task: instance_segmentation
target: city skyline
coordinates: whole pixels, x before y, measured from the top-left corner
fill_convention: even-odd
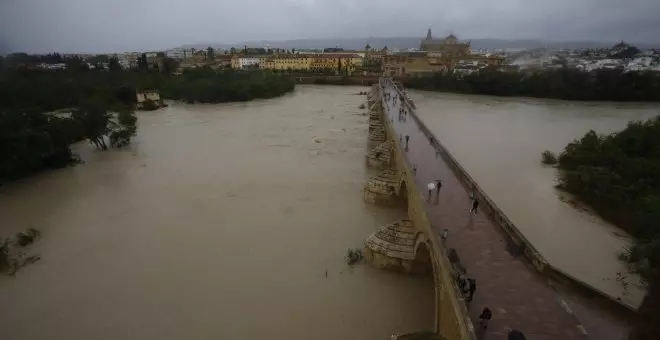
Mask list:
[[[0,6],[0,47],[13,52],[44,53],[54,51],[88,53],[101,53],[148,50],[162,50],[188,44],[207,43],[239,44],[243,42],[270,40],[325,39],[369,37],[423,37],[428,27],[432,25],[435,35],[442,36],[454,31],[460,37],[470,38],[611,41],[621,40],[650,43],[660,43],[660,20],[654,15],[660,11],[660,1],[634,0],[625,3],[615,0],[585,0],[577,2],[567,0],[541,1],[531,6],[524,0],[504,0],[494,3],[484,0],[475,0],[465,4],[456,0],[418,0],[413,5],[397,1],[297,0],[274,1],[270,0],[247,0],[240,2],[193,0],[186,2],[143,0],[119,0],[112,2],[93,0],[63,0],[55,2],[43,2],[36,0],[6,0]]]

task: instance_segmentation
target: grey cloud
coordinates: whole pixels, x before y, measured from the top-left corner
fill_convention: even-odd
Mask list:
[[[432,26],[437,36],[453,32],[462,38],[494,38],[517,39],[521,38],[608,41],[623,40],[653,43],[660,41],[660,0],[470,0],[245,0],[235,1],[211,0],[0,0],[0,45],[8,45],[13,51],[42,52],[54,51],[77,52],[105,52],[162,49],[189,43],[242,43],[247,41],[307,38],[349,38],[373,36],[423,36],[428,26]]]

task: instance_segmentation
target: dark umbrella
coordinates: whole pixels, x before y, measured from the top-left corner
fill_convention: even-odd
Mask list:
[[[508,335],[508,340],[526,340],[526,339],[525,335],[521,332],[517,330],[513,329],[515,330],[511,330]]]

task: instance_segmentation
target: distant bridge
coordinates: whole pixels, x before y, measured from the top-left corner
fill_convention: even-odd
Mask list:
[[[367,165],[383,171],[369,180],[364,189],[364,201],[383,206],[402,206],[407,209],[408,219],[394,222],[383,227],[365,240],[365,256],[372,265],[413,274],[433,273],[435,286],[435,314],[434,333],[450,340],[474,340],[486,335],[486,339],[505,339],[509,327],[524,331],[529,339],[567,340],[588,338],[586,331],[548,283],[544,275],[539,275],[550,268],[544,259],[484,193],[461,166],[439,142],[416,115],[414,103],[408,98],[400,84],[388,78],[384,78],[374,85],[368,97],[369,127]],[[468,302],[459,290],[457,277],[462,273],[476,280],[476,290],[473,301]],[[487,329],[479,327],[479,315],[484,306],[492,310],[494,316]],[[434,190],[428,198],[427,183],[442,180],[442,186],[437,196]],[[472,202],[470,192],[480,203],[477,214],[469,213]]]

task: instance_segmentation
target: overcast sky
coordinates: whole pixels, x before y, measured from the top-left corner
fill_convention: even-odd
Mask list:
[[[578,40],[660,42],[660,0],[231,0],[0,0],[0,47],[35,53],[52,51],[73,52],[114,52],[164,49],[192,43],[238,43],[261,40],[284,40],[302,38],[353,38],[373,36],[424,36],[428,26],[433,26],[434,35],[445,35],[453,31],[460,39],[493,38],[533,38],[567,40]]]

